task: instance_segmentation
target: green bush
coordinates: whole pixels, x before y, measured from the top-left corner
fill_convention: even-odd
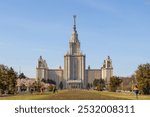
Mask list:
[[[51,85],[48,87],[48,91],[53,91],[54,87],[55,86]]]

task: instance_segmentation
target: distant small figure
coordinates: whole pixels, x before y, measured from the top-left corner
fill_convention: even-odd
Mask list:
[[[136,96],[136,99],[138,99],[139,90],[137,85],[135,85],[133,90]]]

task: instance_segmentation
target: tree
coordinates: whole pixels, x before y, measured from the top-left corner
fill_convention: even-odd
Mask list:
[[[105,81],[102,79],[95,79],[93,82],[94,88],[95,86],[97,90],[100,91],[104,90],[105,86]]]
[[[136,69],[135,76],[137,80],[138,86],[138,87],[142,94],[150,94],[150,64],[146,63],[148,64],[139,65],[137,71]]]
[[[36,87],[35,86],[36,83],[34,79],[22,79],[26,81],[24,83],[27,89],[27,93],[28,92],[32,91],[30,90]]]
[[[49,79],[45,80],[47,79],[42,79],[41,82],[47,83],[51,84],[56,85],[56,82],[53,80]]]
[[[23,74],[25,73],[20,73],[18,77],[20,79],[26,79],[27,77]]]
[[[16,91],[16,86],[17,74],[13,69],[12,67],[8,68],[8,67],[4,65],[0,65],[0,87],[2,95],[4,93],[14,94]]]
[[[104,90],[105,86],[105,83],[104,79],[100,79],[100,91]]]
[[[47,79],[46,83],[52,84],[56,85],[56,82],[54,80],[48,79]]]
[[[114,76],[110,78],[109,89],[110,91],[115,92],[122,82],[122,79],[118,78],[120,77]]]
[[[48,82],[44,79],[43,79],[40,81],[46,83]]]
[[[16,87],[17,81],[16,83],[17,78],[17,74],[11,66],[10,69],[9,69],[7,74],[8,82],[7,87],[8,85],[8,93],[10,94],[14,94],[16,91]]]
[[[98,86],[99,82],[99,79],[94,79],[93,83],[94,87]]]
[[[36,83],[36,89],[39,93],[40,91],[41,86],[41,82],[38,76]]]
[[[40,78],[37,78],[36,85],[35,83],[36,89],[38,92],[41,92],[41,88],[43,90],[44,89],[48,89],[50,91],[51,88],[55,85],[56,85],[56,82],[50,79],[46,79],[48,80],[44,79],[40,80]]]
[[[6,81],[7,77],[6,74],[7,76],[7,70],[8,68],[6,66],[2,65],[0,65],[0,91],[2,92],[0,92],[2,95],[7,88],[6,85],[7,87],[7,79]]]
[[[53,91],[54,87],[54,85],[50,84],[48,88],[49,91]]]
[[[62,90],[63,89],[63,85],[62,80],[59,85],[59,88]]]

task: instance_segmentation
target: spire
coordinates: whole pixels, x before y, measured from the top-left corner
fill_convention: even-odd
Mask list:
[[[75,32],[76,30],[76,15],[73,16],[74,20],[74,27],[73,28]]]
[[[73,18],[73,24],[74,22],[72,35],[70,42],[79,42],[78,37],[78,35],[76,29],[76,15],[74,15]]]
[[[73,54],[79,54],[80,52],[80,43],[78,39],[78,34],[76,30],[76,15],[74,15],[73,18],[73,30],[72,34],[71,39],[69,42],[70,47],[69,45],[70,49],[70,53]]]

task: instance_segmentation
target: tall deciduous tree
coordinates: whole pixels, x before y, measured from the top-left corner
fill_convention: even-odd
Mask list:
[[[139,65],[138,68],[135,73],[137,73],[135,75],[138,83],[138,87],[142,94],[150,94],[150,64],[142,64],[144,65]]]
[[[122,81],[119,77],[115,76],[114,76],[110,78],[109,90],[113,92],[115,92],[122,82]]]

